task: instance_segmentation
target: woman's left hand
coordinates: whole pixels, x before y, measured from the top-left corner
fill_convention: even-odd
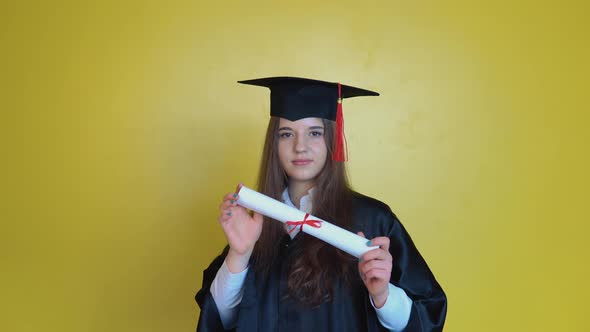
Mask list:
[[[363,255],[359,261],[358,266],[361,277],[376,307],[381,308],[385,303],[389,294],[389,283],[391,275],[392,265],[392,257],[389,251],[390,241],[388,237],[377,237],[370,240],[369,246],[379,246],[379,248],[369,251]],[[357,234],[365,238],[364,233],[358,232]]]

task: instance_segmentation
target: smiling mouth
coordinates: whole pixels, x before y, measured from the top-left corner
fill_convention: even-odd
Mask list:
[[[293,160],[292,163],[293,164],[297,166],[304,166],[309,164],[312,163],[313,160],[309,160],[305,159],[307,160]]]

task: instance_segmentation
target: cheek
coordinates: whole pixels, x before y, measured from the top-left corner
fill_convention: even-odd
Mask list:
[[[325,162],[325,159],[327,155],[327,147],[324,141],[322,140],[321,142],[317,142],[317,144],[314,144],[313,149],[317,157],[321,157]]]
[[[283,142],[279,141],[277,148],[277,151],[279,159],[283,164],[283,161],[287,159],[288,153],[288,147],[286,143],[287,142]]]

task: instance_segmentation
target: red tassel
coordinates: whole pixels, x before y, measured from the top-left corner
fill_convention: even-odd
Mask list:
[[[344,122],[342,109],[341,86],[338,82],[338,102],[337,106],[336,127],[335,135],[333,143],[332,160],[339,162],[343,162],[348,160],[347,144],[344,132]]]

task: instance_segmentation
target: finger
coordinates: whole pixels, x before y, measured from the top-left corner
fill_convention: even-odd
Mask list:
[[[363,262],[363,265],[361,266],[361,270],[365,272],[369,270],[370,269],[375,268],[391,270],[392,266],[391,262],[390,262],[383,260],[372,260],[367,262]]]
[[[379,248],[378,249],[374,249],[365,253],[362,257],[362,260],[366,262],[366,261],[377,260],[392,261],[392,257],[390,253],[389,252]]]
[[[372,269],[374,270],[371,270],[366,273],[360,273],[361,278],[365,284],[365,285],[369,286],[369,283],[380,282],[390,282],[390,273],[384,270]]]
[[[228,207],[228,208],[221,210],[221,217],[225,219],[223,220],[228,220],[233,216],[234,216],[236,211],[232,207]]]
[[[369,271],[365,274],[365,278],[370,279],[376,279],[385,281],[389,282],[390,277],[390,273],[384,270],[374,269]]]
[[[236,192],[232,192],[234,193],[228,193],[227,196],[226,195],[228,201],[232,201],[235,202],[231,204],[233,204],[239,200],[239,194]]]
[[[360,274],[363,275],[370,271],[370,270],[377,269],[384,270],[388,272],[389,273],[391,273],[392,269],[392,264],[390,261],[376,260],[372,260],[374,261],[364,262],[359,264],[358,269]]]
[[[231,217],[231,215],[229,215],[227,211],[222,211],[218,218],[218,221],[222,224],[223,224],[229,221]]]
[[[232,200],[235,199],[235,195],[238,195],[234,192],[230,192],[226,194],[225,194],[222,199],[224,201],[228,200]]]
[[[231,193],[226,193],[222,198],[220,206],[224,203],[233,199],[233,195],[234,193],[229,192]]]
[[[387,251],[389,250],[390,240],[388,237],[384,237],[382,236],[380,237],[376,237],[370,240],[370,243],[368,243],[368,246],[378,246],[382,249]]]
[[[224,210],[230,207],[231,205],[230,201],[229,200],[225,200],[221,202],[218,208],[219,208],[220,211]]]
[[[223,201],[219,206],[219,210],[222,211],[228,209],[232,207],[236,207],[238,205],[234,202],[236,201],[227,200],[229,201]]]
[[[233,206],[237,206],[237,201],[239,198],[239,196],[235,193],[228,193],[223,197],[223,201],[220,203],[219,208],[222,209],[229,208],[227,207]]]
[[[383,261],[377,261],[376,260],[368,262],[361,267],[361,272],[366,274],[367,273],[371,270],[375,269],[380,270],[391,272],[391,267],[392,267],[390,263]]]
[[[243,187],[243,183],[241,181],[236,187],[235,193],[239,193],[242,187]]]
[[[218,207],[220,210],[224,208],[226,201],[227,203],[227,198],[229,194],[227,194],[223,196],[221,202]]]

